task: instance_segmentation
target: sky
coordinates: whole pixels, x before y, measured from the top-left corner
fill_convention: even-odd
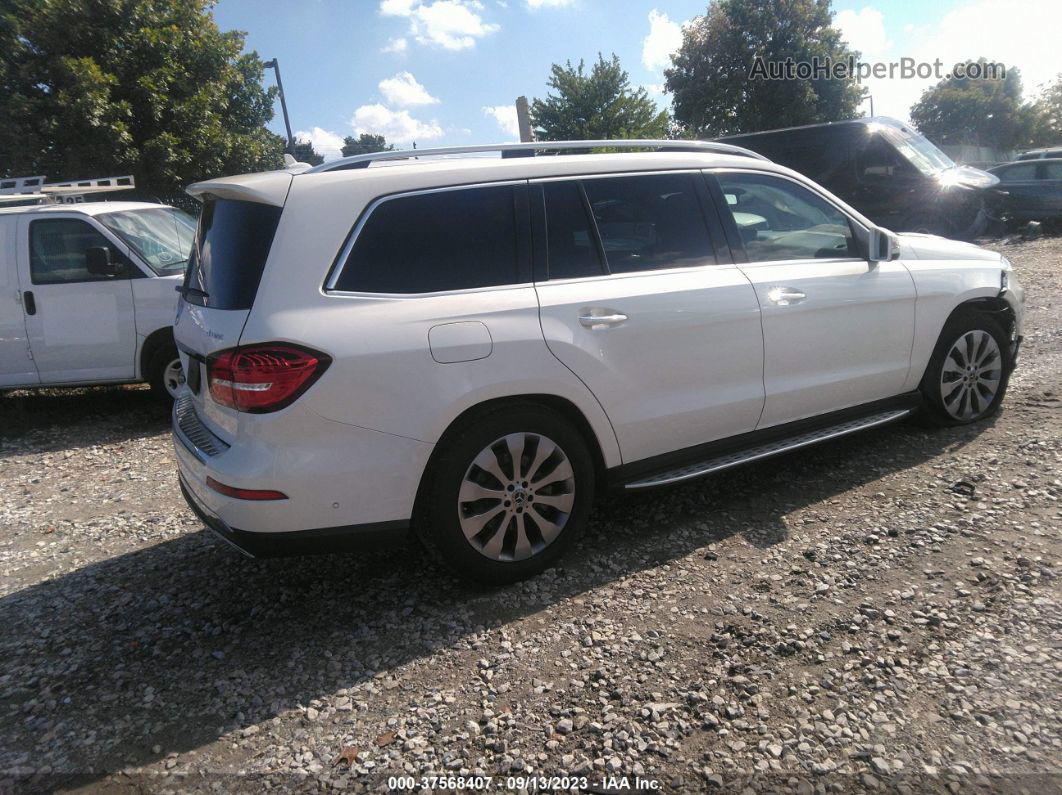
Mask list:
[[[328,159],[338,157],[343,136],[378,132],[401,148],[488,143],[518,140],[514,102],[516,96],[545,97],[551,64],[618,55],[634,86],[644,86],[662,107],[670,107],[670,97],[662,92],[664,70],[681,41],[682,25],[706,11],[705,0],[340,0],[219,0],[213,13],[221,29],[246,31],[246,46],[265,59],[278,58],[293,130]],[[1062,0],[880,0],[874,3],[834,0],[835,24],[866,62],[941,59],[946,65],[981,56],[1020,68],[1028,99],[1062,70]],[[866,84],[874,99],[874,113],[906,120],[911,106],[934,80],[869,79]],[[271,129],[284,134],[279,105]],[[869,116],[868,101],[860,111]]]

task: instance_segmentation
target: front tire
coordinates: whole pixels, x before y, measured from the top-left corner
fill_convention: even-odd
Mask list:
[[[461,575],[484,583],[499,584],[514,582],[542,572],[560,558],[586,524],[594,497],[595,471],[592,456],[582,435],[568,421],[541,406],[530,405],[500,409],[467,424],[447,441],[432,465],[417,523],[418,533],[428,546]]]
[[[990,315],[972,311],[962,311],[950,319],[942,332],[921,384],[926,417],[933,425],[954,426],[972,423],[992,415],[997,411],[1006,391],[1012,364],[1009,342],[1002,328]]]

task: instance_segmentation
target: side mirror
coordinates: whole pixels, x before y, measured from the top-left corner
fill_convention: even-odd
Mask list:
[[[899,240],[893,233],[888,230],[878,227],[871,227],[869,235],[869,254],[868,258],[870,262],[887,262],[899,257]]]
[[[125,271],[121,262],[113,260],[111,249],[105,246],[89,247],[85,252],[86,267],[89,274],[96,276],[119,276]]]

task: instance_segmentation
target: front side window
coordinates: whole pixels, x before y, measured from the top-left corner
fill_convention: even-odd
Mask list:
[[[87,261],[89,248],[105,248],[110,249],[113,260],[125,260],[99,231],[85,221],[71,218],[56,219],[34,220],[30,225],[29,240],[31,279],[34,284],[50,284],[114,280],[114,276],[89,273]]]
[[[701,176],[692,174],[659,174],[591,179],[583,182],[600,238],[609,272],[616,273],[716,264],[716,259],[694,183]]]
[[[1035,180],[1038,164],[1034,162],[1015,166],[1002,170],[999,175],[1001,182],[1008,183]]]
[[[153,208],[115,212],[98,215],[97,219],[140,255],[143,260],[159,275],[168,275],[181,272],[187,263],[196,227],[196,221],[182,210],[170,207]]]
[[[407,195],[384,201],[372,211],[358,235],[334,287],[341,291],[410,294],[476,288],[517,283],[517,240],[513,186],[488,186]]]
[[[848,218],[831,204],[811,191],[786,179],[762,174],[720,173],[717,178],[750,262],[760,262],[801,259],[850,257],[859,256]]]

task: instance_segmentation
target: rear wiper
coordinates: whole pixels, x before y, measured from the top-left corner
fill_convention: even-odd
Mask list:
[[[200,289],[184,285],[175,285],[175,290],[180,293],[183,297],[187,298],[189,295],[200,298],[205,299],[209,298],[209,294],[207,292]]]

